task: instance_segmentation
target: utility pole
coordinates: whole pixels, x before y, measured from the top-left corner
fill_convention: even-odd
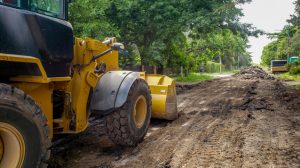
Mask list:
[[[220,69],[220,73],[222,73],[222,60],[220,55],[219,57]]]
[[[181,77],[183,78],[184,77],[183,70],[183,66],[181,66]]]
[[[291,56],[291,54],[290,51],[291,53],[290,48],[290,44],[291,46],[290,41],[291,39],[290,34],[290,30],[288,29],[287,35],[288,49],[288,59],[287,59],[288,61]],[[290,26],[290,25],[289,24],[289,26]]]
[[[240,68],[240,58],[238,53],[238,71]]]

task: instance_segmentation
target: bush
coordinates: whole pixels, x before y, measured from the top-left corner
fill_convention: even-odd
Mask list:
[[[300,58],[299,60],[295,62],[290,65],[290,71],[289,69],[290,74],[300,74]]]

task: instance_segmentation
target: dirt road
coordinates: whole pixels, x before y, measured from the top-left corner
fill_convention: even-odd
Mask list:
[[[94,122],[92,127],[80,137],[71,138],[67,149],[60,150],[63,145],[55,146],[50,167],[85,168],[108,168],[113,167],[120,168],[124,167],[143,168],[158,168],[229,167],[300,167],[300,92],[284,85],[277,80],[245,79],[230,77],[204,82],[188,90],[181,91],[178,97],[178,108],[181,116],[175,121],[171,122],[159,120],[153,120],[148,134],[143,142],[134,148],[125,148],[115,146],[108,141],[101,129],[101,121]]]

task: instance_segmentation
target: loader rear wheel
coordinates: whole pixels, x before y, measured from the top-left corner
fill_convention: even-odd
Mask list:
[[[1,136],[0,139],[0,162],[2,159],[4,151],[4,148],[3,145],[4,147],[3,142]]]
[[[141,79],[137,79],[131,87],[126,101],[122,108],[110,114],[105,118],[106,124],[106,131],[110,139],[116,144],[124,146],[135,146],[142,141],[147,132],[149,125],[151,117],[151,96],[149,87],[145,81]]]
[[[16,128],[11,125],[6,123],[0,122],[0,133],[2,144],[2,148],[1,155],[4,157],[1,157],[1,166],[6,167],[21,167],[24,161],[25,151],[25,144],[24,139],[21,134]]]
[[[46,162],[50,156],[50,150],[49,150],[51,143],[49,136],[49,129],[47,124],[47,120],[38,105],[34,102],[32,98],[20,90],[5,84],[0,84],[0,167],[11,168],[28,168],[45,167],[47,166]]]

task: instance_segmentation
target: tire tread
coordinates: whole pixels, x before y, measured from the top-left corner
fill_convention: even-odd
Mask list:
[[[146,99],[149,100],[149,105],[151,108],[151,98],[150,89],[148,85],[145,81],[141,79],[137,79],[133,84],[130,89],[129,92],[127,99],[124,105],[118,110],[107,116],[105,120],[106,132],[110,139],[116,144],[124,146],[135,146],[141,141],[137,141],[130,133],[130,131],[128,127],[128,111],[130,107],[130,99],[134,93],[133,89],[135,89],[138,85],[142,85],[147,88],[149,94],[148,95]],[[150,113],[150,117],[151,119],[151,115]],[[148,128],[147,126],[146,131]]]
[[[32,97],[28,95],[21,90],[14,87],[6,84],[0,83],[0,97],[6,99],[11,100],[12,104],[13,105],[17,105],[20,107],[29,110],[23,110],[24,114],[23,115],[27,116],[27,118],[34,122],[40,131],[41,135],[41,158],[39,163],[37,163],[37,167],[47,167],[47,161],[49,160],[51,151],[50,149],[51,145],[51,140],[49,136],[50,129],[49,128],[47,123],[47,119],[38,104],[34,101]]]

